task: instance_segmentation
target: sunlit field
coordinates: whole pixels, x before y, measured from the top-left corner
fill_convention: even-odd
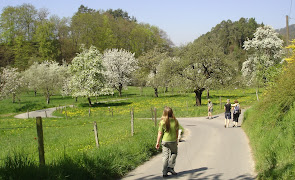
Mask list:
[[[189,93],[181,92],[175,89],[164,93],[164,89],[160,89],[159,98],[154,98],[152,88],[144,88],[141,92],[140,88],[134,87],[130,87],[122,92],[124,93],[120,98],[115,92],[114,96],[104,96],[92,99],[93,104],[90,108],[86,98],[78,98],[77,102],[72,97],[53,96],[51,100],[51,104],[47,105],[44,97],[38,93],[36,98],[32,92],[22,94],[20,103],[13,104],[9,98],[0,102],[1,109],[0,122],[0,148],[0,162],[1,166],[0,171],[2,177],[7,178],[27,177],[53,179],[71,177],[86,179],[104,178],[111,179],[118,178],[122,176],[157,153],[154,147],[156,141],[157,129],[153,120],[152,109],[157,108],[157,120],[159,121],[164,107],[168,106],[172,107],[175,113],[176,117],[189,117],[206,116],[207,112],[207,99],[205,91],[203,94],[201,107],[195,106],[195,98],[193,93]],[[43,123],[45,154],[45,166],[42,171],[38,168],[39,164],[36,125],[36,121],[34,118],[26,119],[14,119],[14,115],[32,110],[41,109],[49,107],[58,107],[62,105],[74,105],[74,107],[58,108],[53,114],[61,118],[43,118]],[[237,89],[233,90],[214,90],[210,91],[210,98],[214,104],[214,115],[223,112],[223,106],[228,98],[232,100],[238,99],[242,107],[250,106],[256,99],[255,90],[251,89]],[[93,121],[97,123],[100,148],[96,147],[93,128]],[[131,135],[131,119],[130,112],[133,107],[134,113],[134,136]]]

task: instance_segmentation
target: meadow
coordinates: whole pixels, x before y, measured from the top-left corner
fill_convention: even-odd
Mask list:
[[[128,89],[123,91],[123,95],[120,98],[116,93],[112,96],[103,96],[96,98],[92,98],[93,106],[89,107],[86,98],[78,98],[77,103],[73,97],[63,97],[59,95],[52,96],[51,104],[47,105],[43,96],[39,94],[35,97],[33,92],[23,93],[21,96],[21,102],[12,104],[11,99],[0,100],[0,148],[0,176],[4,179],[104,179],[114,179],[119,178],[142,163],[147,160],[152,156],[160,152],[154,148],[157,132],[157,128],[151,118],[152,117],[151,108],[157,108],[157,118],[160,119],[164,105],[172,107],[175,113],[176,117],[194,117],[207,115],[207,99],[205,91],[203,94],[201,107],[195,106],[195,98],[193,93],[180,92],[175,90],[164,93],[164,89],[160,89],[159,98],[154,98],[152,88],[145,88],[141,91],[139,87],[128,87]],[[24,112],[51,107],[57,107],[63,105],[74,105],[74,108],[59,109],[53,114],[61,118],[43,118],[43,123],[45,154],[45,167],[39,167],[37,138],[36,127],[36,120],[32,118],[28,119],[15,119],[14,115]],[[256,101],[255,89],[240,89],[224,90],[210,90],[210,98],[214,105],[214,115],[223,112],[223,105],[227,99],[238,99],[242,107],[248,107]],[[94,137],[93,126],[93,121],[97,121],[98,133],[100,145],[99,150],[96,146]],[[130,119],[130,111],[133,107],[135,116],[134,125],[134,136],[131,136]],[[220,106],[220,97],[222,101],[222,109]],[[90,107],[91,113],[89,117],[89,109]]]

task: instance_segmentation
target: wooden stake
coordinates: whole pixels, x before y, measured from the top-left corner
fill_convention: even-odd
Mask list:
[[[131,112],[131,134],[133,137],[134,133],[134,111],[132,107]]]
[[[154,108],[154,116],[155,128],[157,125],[157,110],[158,109]]]
[[[151,108],[151,116],[152,122],[154,119],[154,111],[152,107]]]
[[[98,137],[97,124],[95,120],[94,123],[94,130],[96,145],[98,149],[99,147],[99,141]]]
[[[220,109],[222,109],[222,106],[221,95],[219,99],[220,101]]]
[[[29,120],[29,109],[27,109],[27,116]]]
[[[44,166],[45,164],[45,156],[44,147],[43,134],[42,119],[39,115],[37,118],[36,116],[36,125],[37,129],[38,143],[39,159],[39,164],[40,166]]]
[[[47,113],[45,109],[45,116],[47,119]]]
[[[91,115],[91,109],[89,107],[89,118]]]

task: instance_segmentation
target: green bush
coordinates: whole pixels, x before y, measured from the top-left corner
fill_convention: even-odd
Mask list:
[[[258,174],[258,179],[295,179],[295,82],[295,65],[289,65],[278,78],[275,84],[269,87],[268,87],[262,100],[245,113],[243,127],[250,138],[250,142],[253,150],[256,163],[256,170]]]

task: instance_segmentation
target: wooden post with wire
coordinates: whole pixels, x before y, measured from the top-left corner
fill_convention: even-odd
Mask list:
[[[42,119],[39,115],[37,118],[36,116],[36,126],[37,130],[38,142],[39,160],[39,166],[44,166],[45,164],[45,156],[44,147],[43,134]]]
[[[131,111],[131,134],[133,137],[134,133],[134,111],[132,106]]]
[[[154,118],[155,128],[157,125],[157,110],[158,109],[154,108]]]
[[[98,149],[99,147],[99,141],[98,137],[97,124],[95,120],[94,123],[94,130],[96,145]]]
[[[154,111],[152,107],[151,108],[151,116],[152,122],[154,119]]]

